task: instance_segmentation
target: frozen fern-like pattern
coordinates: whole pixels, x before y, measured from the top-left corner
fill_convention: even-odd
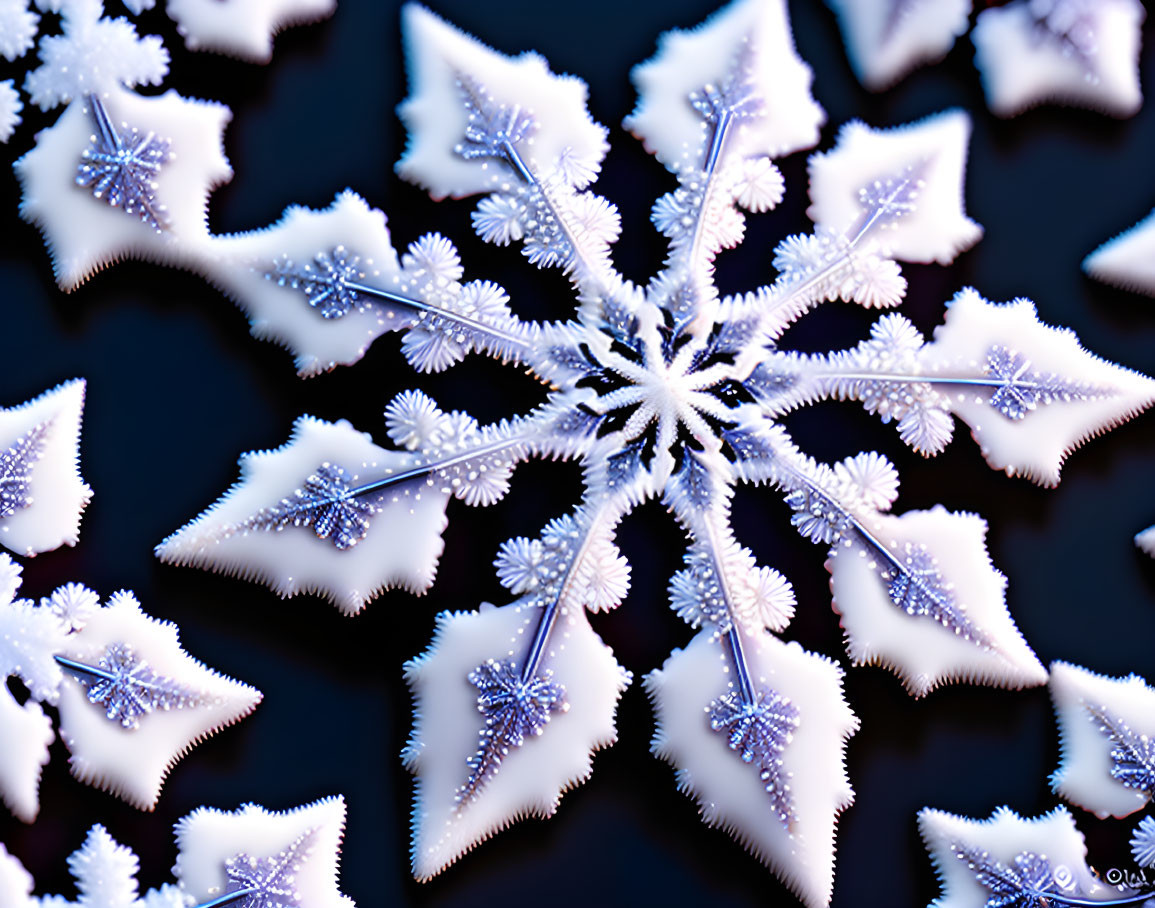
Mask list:
[[[0,452],[0,518],[7,517],[31,505],[33,501],[30,490],[32,469],[44,453],[44,441],[49,424],[39,424],[23,435],[10,447]]]
[[[76,177],[76,185],[90,189],[94,197],[137,217],[159,232],[168,224],[167,212],[156,196],[156,177],[170,157],[170,142],[149,132],[144,134],[137,128],[123,125],[119,128],[112,122],[103,103],[93,95],[88,99],[96,124],[96,133],[92,138],[92,143],[82,154]]]
[[[82,677],[80,682],[87,687],[87,697],[91,703],[103,706],[107,718],[127,729],[138,729],[142,717],[156,710],[183,709],[199,705],[199,696],[173,680],[157,674],[133,654],[131,646],[124,644],[113,644],[108,647],[89,679]]]
[[[491,660],[475,669],[467,678],[478,690],[477,709],[484,717],[485,723],[477,753],[469,760],[469,776],[458,793],[459,801],[468,802],[498,769],[503,758],[512,749],[521,747],[529,736],[542,735],[553,712],[564,711],[568,708],[563,688],[552,682],[552,673],[547,670],[541,676],[525,678],[514,663],[505,663]]]
[[[282,500],[280,504],[261,513],[248,523],[255,530],[280,530],[289,525],[311,527],[320,539],[330,540],[337,549],[348,549],[366,536],[375,509],[370,503],[353,495],[345,471],[338,466],[326,462],[306,479],[302,488],[295,491],[293,497]]]
[[[614,540],[619,523],[644,501],[660,500],[688,537],[685,562],[669,583],[671,606],[697,633],[644,681],[658,720],[652,751],[670,762],[707,822],[729,829],[811,906],[831,897],[835,819],[852,801],[843,748],[859,724],[842,697],[843,671],[830,660],[778,639],[797,607],[789,583],[735,538],[729,505],[740,484],[765,484],[783,495],[797,531],[824,548],[851,660],[890,666],[915,696],[960,678],[1013,688],[1044,683],[1046,674],[1006,610],[1005,579],[988,558],[982,518],[938,508],[894,514],[898,473],[880,453],[821,464],[796,447],[780,417],[821,399],[853,399],[897,427],[901,441],[929,456],[944,449],[957,416],[968,424],[991,466],[1053,485],[1071,449],[1152,403],[1155,382],[1086,353],[1071,333],[1044,325],[1030,302],[991,303],[969,288],[958,293],[930,341],[899,314],[882,315],[865,341],[850,350],[803,356],[780,346],[786,329],[813,307],[837,298],[870,309],[897,307],[906,291],[901,262],[948,264],[982,235],[961,204],[969,119],[955,110],[887,131],[848,123],[832,149],[810,158],[812,233],[784,238],[774,254],[777,276],[747,294],[723,295],[713,279],[713,261],[742,240],[746,215],[776,206],[785,187],[772,159],[815,143],[824,114],[809,95],[810,72],[794,51],[783,3],[746,0],[724,9],[699,30],[666,36],[659,56],[635,70],[641,100],[626,124],[674,175],[678,185],[655,202],[651,220],[670,245],[662,270],[641,287],[615,270],[611,251],[622,227],[615,207],[590,189],[606,151],[606,130],[589,119],[582,82],[553,74],[539,56],[502,57],[418,6],[404,11],[412,92],[399,109],[410,138],[397,172],[439,197],[478,195],[473,228],[488,243],[519,243],[529,263],[563,272],[577,297],[571,320],[532,322],[515,316],[497,283],[468,277],[454,244],[435,233],[397,250],[380,213],[349,192],[323,212],[293,207],[271,230],[219,240],[221,278],[267,335],[288,344],[303,375],[357,360],[382,333],[400,332],[403,356],[420,372],[440,371],[477,352],[526,369],[549,389],[539,405],[491,426],[441,408],[421,391],[406,391],[387,405],[383,447],[348,425],[301,418],[287,446],[242,457],[240,481],[217,504],[157,546],[160,558],[258,578],[284,596],[315,589],[351,613],[392,585],[423,592],[434,580],[450,498],[480,507],[500,500],[518,463],[531,457],[575,460],[583,470],[584,493],[569,513],[499,547],[495,569],[513,602],[438,616],[434,644],[405,667],[416,709],[404,762],[417,775],[412,870],[420,880],[434,875],[516,817],[553,814],[564,792],[590,775],[592,752],[615,741],[615,707],[630,677],[598,637],[589,617],[623,602],[631,573]]]

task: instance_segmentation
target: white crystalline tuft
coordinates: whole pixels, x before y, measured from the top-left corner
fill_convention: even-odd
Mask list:
[[[1144,8],[1140,0],[1018,0],[1005,6],[986,9],[979,13],[972,35],[988,105],[999,116],[1010,117],[1041,103],[1058,103],[1095,109],[1119,118],[1135,115],[1142,103],[1138,64]]]
[[[1123,817],[1143,808],[1155,791],[1155,751],[1144,754],[1145,741],[1155,737],[1155,691],[1140,677],[1133,675],[1122,678],[1107,677],[1068,663],[1056,662],[1051,667],[1049,687],[1059,727],[1061,747],[1061,764],[1051,777],[1052,788],[1064,798],[1104,819],[1108,816]],[[1129,786],[1113,774],[1131,761],[1116,759],[1115,751],[1122,748],[1129,758],[1128,748],[1137,746],[1139,759],[1135,769],[1147,765],[1151,787]]]
[[[20,112],[24,107],[11,79],[0,82],[0,142],[7,142],[16,128],[21,122]]]
[[[176,23],[188,49],[221,52],[253,63],[267,63],[271,58],[274,35],[286,26],[320,20],[332,14],[336,7],[336,0],[166,0],[166,12]]]
[[[101,17],[102,7],[99,2],[79,2],[62,5],[63,34],[41,38],[38,54],[42,65],[27,74],[24,86],[32,101],[43,110],[92,94],[102,95],[139,85],[159,85],[168,72],[169,54],[157,36],[138,37],[134,26],[123,18],[109,19]]]
[[[0,0],[0,55],[9,61],[13,61],[27,52],[33,45],[39,22],[39,16],[28,8],[28,0]]]
[[[408,130],[409,143],[396,169],[403,177],[427,188],[435,198],[451,195],[459,197],[496,188],[510,176],[503,166],[466,160],[453,152],[464,133],[467,112],[460,100],[463,90],[458,77],[463,74],[481,83],[496,103],[517,103],[540,122],[533,136],[533,160],[546,172],[558,169],[567,183],[580,187],[594,178],[607,149],[604,128],[593,122],[586,112],[586,85],[578,79],[552,74],[543,58],[530,52],[514,59],[498,55],[422,7],[411,3],[403,9],[403,27],[409,52],[408,65],[414,92],[397,110]]]
[[[1144,219],[1118,236],[1106,242],[1084,259],[1083,272],[1096,279],[1120,288],[1155,296],[1155,211]]]
[[[956,39],[968,30],[972,0],[825,0],[838,16],[850,60],[859,79],[868,88],[875,91],[887,88],[918,66],[940,60],[954,45]]]

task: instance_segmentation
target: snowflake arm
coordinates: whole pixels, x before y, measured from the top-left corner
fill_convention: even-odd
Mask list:
[[[17,858],[9,854],[4,845],[0,843],[0,900],[11,908],[34,908],[34,903],[31,897],[34,882],[31,876]]]
[[[976,64],[981,71],[988,105],[998,116],[1010,117],[1040,103],[1055,102],[1096,109],[1117,117],[1133,116],[1142,104],[1138,67],[1140,28],[1145,16],[1144,6],[1136,0],[1020,0],[1002,7],[982,10],[971,33],[976,49]]]
[[[0,543],[17,553],[30,556],[77,542],[82,514],[93,493],[79,473],[79,440],[86,385],[83,379],[63,383],[21,406],[0,410]]]
[[[1123,817],[1143,808],[1155,792],[1155,748],[1151,743],[1155,728],[1151,718],[1155,713],[1155,691],[1136,675],[1120,678],[1107,677],[1067,663],[1057,662],[1052,665],[1049,686],[1060,731],[1061,764],[1051,777],[1052,788],[1065,799],[1104,818],[1109,815]]]
[[[212,240],[219,258],[212,275],[249,315],[254,335],[282,343],[294,353],[302,377],[358,361],[373,341],[385,331],[404,331],[403,353],[419,372],[443,371],[473,350],[481,350],[501,359],[529,364],[537,346],[537,332],[511,314],[504,290],[490,281],[461,282],[463,270],[454,245],[438,234],[428,234],[412,244],[400,260],[393,249],[383,215],[354,193],[344,192],[325,212],[291,207],[280,222],[265,230]]]
[[[775,353],[756,368],[746,386],[771,417],[801,404],[828,397],[861,400],[867,410],[896,423],[901,438],[920,454],[937,454],[952,437],[951,413],[966,421],[989,464],[1012,475],[1021,474],[1043,485],[1056,485],[1064,458],[1084,441],[1137,414],[1155,400],[1155,381],[1104,361],[1083,350],[1074,334],[1039,322],[1033,305],[1025,299],[1002,305],[990,304],[969,288],[949,302],[945,324],[935,330],[935,341],[926,344],[917,330],[901,315],[885,315],[872,329],[871,338],[852,350],[806,357]]]
[[[812,236],[790,236],[778,246],[774,263],[780,274],[776,282],[744,296],[723,299],[723,311],[758,313],[763,343],[772,342],[804,312],[823,301],[841,298],[869,308],[894,306],[902,300],[906,285],[895,260],[948,263],[981,237],[982,228],[965,215],[962,199],[969,117],[961,111],[947,111],[914,124],[878,131],[855,121],[842,126],[835,149],[810,156],[811,205],[807,213],[817,226]],[[737,374],[746,375],[762,359],[762,344],[748,343],[737,359]]]
[[[306,417],[297,420],[291,442],[277,450],[243,455],[240,481],[209,510],[157,546],[157,555],[166,562],[209,567],[226,573],[255,576],[286,598],[307,590],[324,593],[345,613],[354,614],[385,589],[401,585],[419,594],[432,584],[442,548],[441,533],[446,524],[445,509],[451,495],[471,505],[488,505],[504,496],[513,467],[532,453],[542,428],[534,417],[482,427],[464,413],[443,414],[429,399],[415,392],[399,397],[386,413],[391,435],[410,450],[398,451],[379,448],[344,421],[334,424]]]
[[[991,566],[984,542],[986,523],[973,514],[948,513],[942,507],[895,516],[885,513],[898,491],[893,467],[877,454],[861,454],[830,468],[800,454],[781,428],[744,424],[725,436],[738,458],[737,471],[745,481],[772,483],[782,490],[794,514],[791,520],[803,536],[830,548],[831,589],[846,632],[848,653],[856,664],[880,663],[896,670],[912,694],[921,697],[943,681],[960,679],[1011,687],[1042,684],[1047,674],[1020,635],[1004,605],[1005,577]]]

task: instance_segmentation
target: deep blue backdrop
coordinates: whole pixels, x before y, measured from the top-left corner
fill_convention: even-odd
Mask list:
[[[390,592],[353,620],[312,596],[284,602],[258,586],[155,562],[151,546],[204,508],[233,481],[239,452],[280,445],[298,413],[350,420],[383,441],[381,410],[397,391],[420,384],[446,408],[464,408],[485,421],[525,410],[542,397],[531,379],[477,357],[441,376],[417,379],[400,358],[395,337],[380,340],[357,367],[301,382],[283,350],[251,339],[241,314],[197,277],[136,262],[117,265],[67,296],[57,289],[37,233],[16,217],[17,189],[10,172],[0,180],[4,241],[0,259],[0,405],[14,405],[76,374],[90,381],[83,437],[84,473],[96,491],[78,547],[26,562],[24,593],[40,597],[63,581],[80,580],[105,593],[132,587],[152,614],[178,622],[190,653],[264,690],[267,699],[251,718],[197,748],[173,771],[155,815],[144,814],[70,779],[60,743],[43,778],[41,818],[31,827],[0,814],[0,839],[35,873],[42,892],[70,892],[64,862],[94,821],[140,853],[144,885],[164,882],[176,855],[167,829],[200,803],[230,809],[249,799],[277,810],[341,791],[350,805],[342,874],[344,890],[362,906],[577,905],[790,905],[794,899],[726,835],[700,825],[692,801],[675,790],[671,768],[648,755],[651,713],[638,683],[621,702],[618,745],[597,757],[592,780],[566,796],[554,821],[523,821],[426,885],[415,884],[407,871],[409,780],[397,757],[410,727],[401,663],[426,648],[435,612],[503,598],[489,563],[501,539],[534,532],[578,499],[574,466],[532,463],[520,469],[508,499],[484,512],[453,504],[438,583],[424,599]],[[953,291],[972,283],[992,300],[1031,296],[1046,321],[1075,328],[1089,350],[1155,374],[1155,302],[1088,282],[1078,263],[1098,243],[1144,216],[1155,201],[1155,106],[1122,123],[1082,111],[1043,108],[1006,123],[987,115],[965,38],[948,58],[878,97],[862,91],[849,71],[832,15],[816,0],[790,3],[799,50],[816,70],[814,91],[834,125],[854,116],[883,127],[962,105],[975,120],[966,192],[969,214],[987,227],[984,241],[949,268],[909,268],[908,315],[929,332]],[[170,22],[157,10],[140,17],[140,30],[164,33],[174,59],[168,84],[185,94],[227,102],[235,114],[224,143],[237,176],[211,199],[211,228],[220,233],[266,226],[290,203],[321,207],[349,186],[386,211],[399,247],[435,228],[458,242],[468,274],[502,282],[520,313],[563,316],[572,306],[564,278],[531,270],[515,250],[486,247],[470,234],[470,202],[434,203],[391,172],[405,139],[393,109],[406,93],[396,2],[343,0],[333,20],[283,33],[268,68],[185,52]],[[1155,424],[1145,416],[1074,455],[1057,490],[1043,490],[988,470],[963,429],[945,454],[926,463],[854,406],[822,405],[789,421],[803,447],[826,460],[876,446],[894,459],[904,475],[901,510],[943,503],[987,517],[992,560],[1010,576],[1007,603],[1041,660],[1068,659],[1106,673],[1155,673],[1155,565],[1131,547],[1130,535],[1155,519]],[[848,670],[846,694],[863,723],[847,757],[858,800],[841,821],[835,906],[910,906],[930,902],[937,889],[913,819],[923,804],[983,817],[1001,803],[1032,815],[1056,804],[1045,779],[1057,762],[1056,734],[1045,690],[1014,692],[953,686],[914,702],[891,675],[874,668]],[[660,263],[664,249],[647,221],[650,204],[674,182],[618,125],[634,104],[628,67],[650,56],[660,31],[702,21],[713,0],[677,0],[637,5],[598,0],[548,9],[533,0],[437,0],[434,9],[506,53],[532,48],[589,82],[592,114],[612,128],[613,147],[596,188],[622,208],[624,231],[615,258],[629,277],[643,281]],[[623,524],[622,545],[634,564],[633,591],[623,608],[594,622],[621,662],[639,677],[691,636],[665,605],[665,587],[681,556],[680,536],[659,506],[647,505]],[[735,507],[739,536],[795,584],[801,612],[787,635],[834,657],[842,652],[819,549],[798,539],[774,495],[742,492]],[[748,289],[769,280],[771,249],[786,232],[807,230],[804,154],[784,160],[789,196],[779,211],[749,221],[745,246],[719,261],[723,290]],[[852,307],[827,306],[790,331],[783,343],[808,350],[849,345],[864,336],[872,317]],[[1126,865],[1128,825],[1078,813],[1098,865]],[[34,115],[5,152],[14,158],[52,118]],[[1155,78],[1155,43],[1147,24],[1143,83]]]

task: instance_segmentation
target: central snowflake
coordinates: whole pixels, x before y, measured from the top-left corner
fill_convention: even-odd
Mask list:
[[[652,221],[671,243],[663,270],[644,288],[629,283],[610,264],[620,222],[615,207],[587,190],[606,152],[606,131],[586,114],[584,83],[552,74],[540,56],[502,57],[417,6],[405,10],[413,94],[400,109],[411,139],[398,171],[436,196],[484,194],[472,218],[479,236],[499,244],[521,241],[531,263],[565,270],[579,303],[570,322],[531,323],[515,316],[501,287],[485,280],[466,281],[454,246],[436,233],[395,254],[382,215],[350,192],[323,213],[294,208],[268,231],[202,239],[181,249],[236,297],[260,334],[290,346],[304,375],[354,361],[385,331],[403,331],[403,354],[419,371],[441,371],[476,350],[527,369],[551,389],[544,402],[524,415],[488,427],[408,390],[385,410],[390,450],[348,425],[301,417],[290,445],[242,457],[242,480],[212,508],[157,547],[161,558],[259,578],[284,595],[317,590],[351,614],[389,586],[425,591],[433,581],[449,497],[484,506],[504,496],[515,464],[530,457],[577,460],[586,489],[573,513],[499,548],[497,576],[516,598],[510,605],[439,616],[434,646],[406,666],[417,715],[405,762],[418,775],[412,860],[417,878],[429,878],[516,817],[554,812],[563,792],[589,775],[592,751],[615,740],[615,705],[631,678],[590,626],[586,613],[616,607],[628,593],[629,567],[613,541],[621,518],[648,498],[664,502],[690,538],[683,567],[669,583],[672,608],[699,633],[644,680],[658,719],[653,751],[676,766],[680,786],[698,797],[705,820],[733,832],[811,906],[828,902],[833,884],[835,820],[852,799],[842,751],[859,724],[842,697],[842,669],[777,637],[795,613],[792,587],[734,539],[728,507],[739,482],[780,489],[802,535],[828,547],[832,589],[852,661],[891,666],[915,696],[959,677],[1012,688],[1043,683],[1048,677],[1005,610],[1005,579],[987,559],[982,518],[941,508],[891,515],[898,477],[884,456],[868,452],[828,466],[798,451],[779,419],[791,410],[827,398],[859,400],[920,454],[935,455],[950,441],[955,416],[967,423],[991,466],[1053,485],[1071,448],[1152,403],[1155,382],[1086,353],[1071,333],[1040,324],[1030,301],[993,305],[969,288],[958,293],[930,343],[901,315],[884,315],[858,347],[817,356],[787,352],[777,344],[785,329],[810,308],[834,298],[873,308],[901,303],[906,286],[897,261],[947,263],[981,236],[960,203],[969,120],[956,110],[889,132],[849,123],[833,150],[810,159],[812,235],[787,237],[776,250],[774,282],[746,294],[721,297],[712,278],[715,255],[742,240],[745,211],[765,212],[782,198],[783,180],[770,159],[816,143],[824,114],[809,95],[810,71],[795,55],[783,4],[777,0],[740,0],[696,31],[665,36],[658,57],[634,71],[642,100],[626,124],[676,177],[679,186],[656,203]],[[93,114],[125,129],[167,135],[165,123],[121,121],[130,106],[114,93]],[[163,172],[155,179],[158,204],[166,198]]]

